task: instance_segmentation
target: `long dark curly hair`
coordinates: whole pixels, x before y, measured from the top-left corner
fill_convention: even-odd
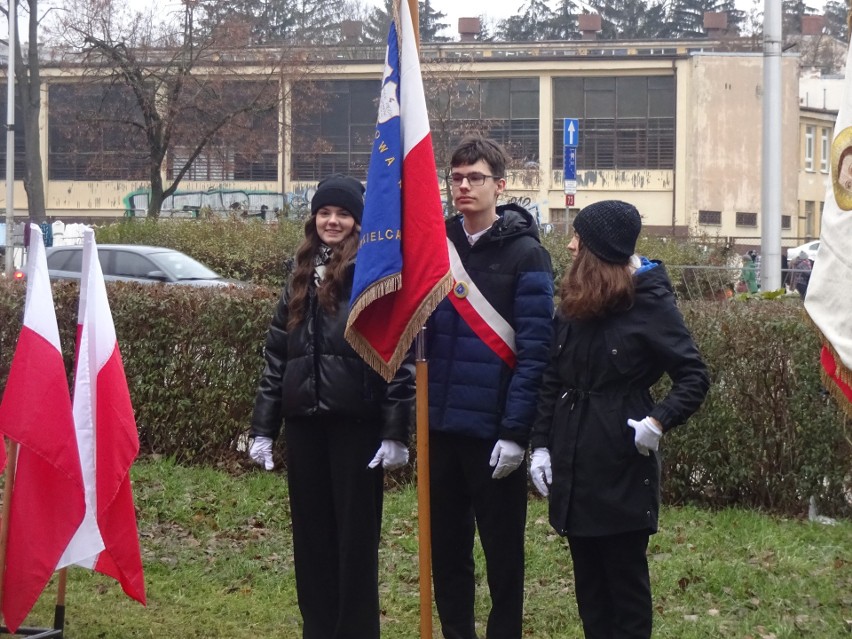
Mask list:
[[[316,225],[316,217],[312,215],[305,223],[305,238],[297,248],[295,256],[295,266],[290,284],[288,330],[292,330],[306,319],[308,311],[310,289],[313,285],[314,277],[314,257],[318,253],[321,242]],[[351,234],[332,248],[332,255],[317,291],[317,295],[320,307],[328,313],[335,313],[338,309],[343,294],[348,266],[354,261],[359,246],[360,225],[356,224]]]

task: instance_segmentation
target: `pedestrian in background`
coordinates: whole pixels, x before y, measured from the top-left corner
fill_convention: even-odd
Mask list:
[[[807,290],[812,269],[812,264],[805,251],[801,251],[792,264],[791,281],[792,286],[800,295],[803,302],[806,298]]]
[[[311,215],[305,224],[305,237],[296,252],[294,269],[275,311],[266,340],[265,366],[257,393],[251,427],[250,457],[270,471],[273,467],[272,448],[283,418],[298,604],[303,620],[303,639],[379,639],[378,549],[383,503],[383,468],[390,470],[408,463],[408,441],[414,397],[414,371],[411,357],[404,362],[393,381],[388,384],[363,361],[344,339],[364,202],[364,188],[357,179],[335,173],[320,182],[311,202]]]
[[[549,521],[558,533],[567,537],[573,562],[576,598],[586,639],[648,639],[652,629],[652,601],[646,552],[650,535],[657,531],[660,500],[660,467],[658,447],[663,434],[686,420],[701,405],[709,386],[707,370],[677,307],[670,282],[662,263],[634,255],[636,241],[641,229],[641,218],[634,205],[619,201],[602,201],[583,208],[574,221],[574,235],[568,247],[574,258],[570,269],[561,282],[558,320],[548,366],[544,374],[537,418],[531,435],[530,477],[541,494],[549,497]],[[670,391],[656,403],[648,391],[665,373],[673,380]]]

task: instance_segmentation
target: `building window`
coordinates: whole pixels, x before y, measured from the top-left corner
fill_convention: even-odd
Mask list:
[[[808,239],[814,237],[815,229],[815,201],[805,201],[805,234]]]
[[[49,87],[48,132],[48,178],[54,180],[80,180],[89,181],[112,180],[144,180],[148,178],[150,162],[141,113],[129,88],[113,84],[52,83]]]
[[[484,135],[496,140],[505,148],[513,162],[514,168],[525,168],[539,163],[539,79],[534,77],[494,79],[451,79],[435,77],[427,79],[426,93],[427,107],[430,114],[433,149],[438,160],[438,167],[442,167],[448,160],[453,150],[465,135],[472,133]]]
[[[185,117],[168,158],[168,175],[171,180],[183,169],[194,151],[201,131],[212,122],[218,122],[232,114],[237,114],[230,125],[223,127],[192,161],[183,179],[202,181],[278,181],[278,114],[277,85],[259,82],[228,80],[221,82],[212,82],[205,86],[204,109],[197,109],[194,104],[185,110]],[[247,100],[256,106],[245,112],[240,112],[240,106]]]
[[[805,133],[805,171],[814,171],[814,126],[806,126]]]
[[[791,215],[782,215],[781,220],[781,226],[782,230],[789,230],[792,228],[791,219]]]
[[[567,234],[570,232],[573,225],[573,221],[578,213],[580,209],[571,207],[567,209],[563,208],[551,208],[549,211],[550,218],[549,218],[553,231],[558,233]]]
[[[749,212],[736,212],[736,226],[747,227],[757,227],[757,214]]]
[[[556,78],[553,82],[554,110],[552,167],[563,166],[563,118],[579,118],[578,169],[589,170],[622,169],[674,169],[675,129],[675,80],[673,76],[630,76],[626,77],[578,77]]]
[[[708,225],[721,226],[721,211],[699,210],[698,221],[700,225]]]
[[[24,127],[23,122],[23,115],[20,104],[20,95],[16,95],[15,118],[16,123],[14,133],[14,179],[19,180],[24,179],[26,166]],[[0,142],[0,166],[5,167],[6,163],[7,149],[7,138],[4,133]],[[2,96],[0,96],[0,112],[5,121],[7,110],[7,95],[6,91],[2,91]]]
[[[830,146],[829,145],[829,130],[824,127],[821,131],[821,144],[820,167],[820,171],[823,173],[828,173],[829,169]]]
[[[312,83],[301,83],[295,86],[292,93],[291,165],[291,176],[293,180],[316,181],[332,173],[345,173],[362,180],[366,178],[376,128],[377,100],[380,88],[379,82],[372,80],[341,80]]]

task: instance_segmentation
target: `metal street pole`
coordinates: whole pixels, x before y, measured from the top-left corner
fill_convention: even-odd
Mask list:
[[[6,154],[6,230],[5,253],[5,273],[7,277],[11,277],[13,268],[13,246],[12,237],[14,222],[14,174],[15,142],[14,138],[15,114],[15,55],[16,17],[16,6],[17,0],[9,0],[8,21],[8,44],[7,99]]]
[[[782,0],[765,0],[764,19],[764,57],[763,129],[762,134],[763,147],[762,160],[761,265],[760,272],[761,290],[773,291],[781,288],[781,223],[782,205],[781,201],[782,179],[782,125],[781,118],[782,98],[781,81],[782,17]]]

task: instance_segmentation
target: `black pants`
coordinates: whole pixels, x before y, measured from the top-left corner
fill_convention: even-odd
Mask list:
[[[383,474],[381,469],[366,468],[381,442],[378,427],[372,424],[313,420],[295,421],[289,419],[284,429],[287,451],[287,467],[293,536],[297,598],[302,617],[304,639],[379,639],[378,550],[382,516]]]
[[[432,560],[435,600],[445,639],[476,639],[474,613],[475,582],[473,553],[474,535],[477,528],[485,556],[487,577],[492,605],[487,624],[487,639],[520,639],[522,635],[524,576],[524,534],[527,504],[526,463],[507,477],[495,480],[491,478],[490,457],[495,441],[432,432],[430,441]]]
[[[574,568],[576,597],[586,639],[647,639],[651,637],[652,623],[652,606],[649,573],[646,554],[649,537],[648,531],[637,531],[618,535],[599,537],[568,537]]]

